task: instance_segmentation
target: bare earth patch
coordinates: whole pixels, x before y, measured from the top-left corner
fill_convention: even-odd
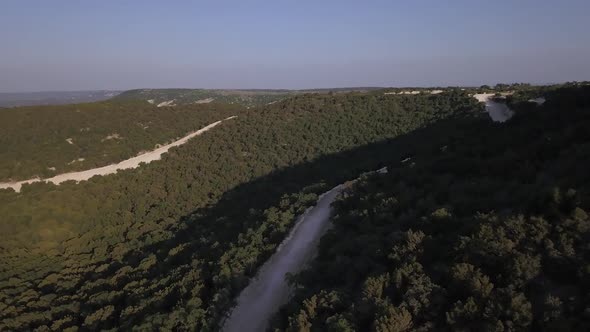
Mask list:
[[[158,104],[157,107],[164,107],[177,106],[174,104],[175,100],[173,99],[174,100],[165,101]]]
[[[209,103],[215,100],[213,99],[215,98],[209,97],[211,98],[201,99],[194,102],[196,104],[204,104]]]
[[[103,142],[109,140],[117,139],[118,140],[123,139],[118,133],[115,133],[111,134],[102,139],[101,142]]]

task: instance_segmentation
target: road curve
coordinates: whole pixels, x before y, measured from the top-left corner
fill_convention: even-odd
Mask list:
[[[317,203],[298,218],[293,228],[274,254],[264,264],[250,283],[239,295],[236,305],[222,324],[222,330],[228,332],[245,332],[266,331],[269,320],[288,299],[291,294],[291,288],[286,279],[287,274],[295,274],[303,269],[313,258],[317,251],[320,239],[330,226],[330,218],[332,211],[331,205],[346,186],[341,184],[319,196]],[[378,170],[361,174],[386,174],[388,168],[384,167]],[[353,179],[350,183],[357,181]]]
[[[314,255],[321,237],[327,229],[332,208],[331,204],[342,190],[344,186],[340,185],[320,196],[315,206],[307,210],[303,215],[299,217],[294,227],[275,253],[260,269],[257,275],[241,293],[237,300],[237,304],[224,323],[222,330],[228,332],[239,332],[262,331],[266,329],[269,319],[281,305],[287,301],[291,290],[285,278],[288,272],[292,274],[298,272]]]
[[[0,183],[0,189],[6,189],[11,188],[18,192],[22,189],[22,185],[37,182],[50,182],[55,184],[59,184],[63,182],[73,180],[77,182],[88,180],[94,176],[101,176],[115,173],[119,170],[137,168],[142,163],[149,163],[153,161],[161,159],[161,156],[171,148],[185,143],[192,138],[201,134],[226,121],[237,117],[233,116],[210,124],[171,143],[146,153],[125,160],[118,163],[83,171],[66,173],[45,179],[35,178],[27,180],[15,182],[8,182]]]

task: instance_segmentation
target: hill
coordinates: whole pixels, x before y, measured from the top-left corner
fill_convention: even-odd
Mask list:
[[[195,104],[206,104],[214,101],[217,102],[231,104],[237,104],[248,107],[268,104],[287,97],[291,92],[287,90],[219,90],[197,89],[141,89],[125,91],[114,99],[118,100],[141,100],[146,101],[160,107],[165,106]]]
[[[590,134],[586,128],[590,120],[590,85],[556,89],[546,92],[547,101],[542,107],[526,101],[530,96],[516,95],[511,100],[517,114],[507,124],[497,125],[464,119],[452,122],[452,128],[439,128],[447,134],[424,139],[411,153],[410,161],[387,163],[388,173],[369,176],[353,185],[335,205],[334,226],[322,240],[319,255],[310,269],[292,278],[297,291],[295,296],[276,318],[274,327],[280,330],[405,331],[447,330],[452,331],[494,331],[517,330],[553,331],[589,330],[590,322],[587,314],[590,303],[590,246],[590,176],[587,170],[590,164]]]
[[[88,91],[58,91],[36,92],[2,93],[0,93],[0,107],[32,106],[39,105],[54,105],[80,103],[100,101],[109,99],[120,93],[120,91],[110,90],[90,90]]]
[[[29,179],[35,177],[45,178],[67,172],[85,170],[110,164],[132,157],[143,151],[153,149],[157,144],[163,145],[213,122],[235,114],[238,110],[237,106],[214,104],[205,105],[191,105],[162,109],[141,101],[112,101],[66,105],[38,106],[19,107],[0,110],[0,159],[0,182]]]
[[[0,330],[216,330],[238,295],[289,232],[297,217],[316,202],[319,194],[362,173],[387,166],[390,173],[365,177],[348,189],[337,204],[332,229],[322,240],[319,255],[308,271],[291,278],[296,288],[295,298],[277,315],[273,326],[280,330],[460,330],[587,329],[588,273],[589,208],[588,173],[590,137],[587,131],[590,97],[588,85],[519,90],[506,98],[516,114],[506,124],[493,123],[471,95],[475,90],[447,89],[444,93],[388,94],[382,91],[295,94],[272,104],[247,108],[235,104],[239,117],[171,150],[158,162],[80,183],[25,185],[20,193],[0,189]],[[541,106],[527,100],[540,94],[548,100]],[[154,108],[162,113],[178,107]]]
[[[215,101],[220,103],[235,104],[241,105],[247,107],[261,106],[273,103],[291,96],[308,93],[326,93],[333,92],[337,93],[358,92],[366,92],[379,89],[370,87],[353,88],[317,89],[295,90],[273,89],[230,90],[216,89],[140,89],[125,91],[113,99],[118,100],[140,100],[147,101],[155,105],[165,106],[193,104],[204,104]]]
[[[21,330],[49,327],[59,330],[76,327],[86,330],[117,328],[122,330],[149,329],[214,330],[240,290],[281,241],[298,215],[315,202],[317,195],[328,187],[402,157],[395,146],[405,146],[409,142],[390,140],[446,118],[457,116],[480,106],[463,92],[429,96],[386,96],[380,93],[302,94],[269,105],[244,111],[235,119],[171,151],[161,160],[139,168],[89,180],[79,184],[65,183],[58,186],[40,183],[24,186],[20,193],[0,189],[0,231],[3,235],[0,250],[0,329]]]

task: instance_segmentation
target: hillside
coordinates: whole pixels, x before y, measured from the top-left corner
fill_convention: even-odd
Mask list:
[[[514,118],[502,125],[463,120],[454,122],[445,135],[424,139],[408,161],[387,163],[388,173],[369,176],[353,185],[335,205],[334,226],[321,241],[319,255],[309,270],[291,278],[297,290],[295,296],[276,318],[274,324],[277,330],[302,331],[425,331],[429,330],[450,331],[580,331],[590,329],[588,310],[590,303],[590,217],[590,135],[587,129],[590,119],[590,85],[546,91],[547,102],[541,107],[525,101],[531,96],[515,94],[510,103],[517,110]]]
[[[70,104],[91,102],[107,100],[115,96],[120,93],[120,91],[108,90],[92,90],[88,91],[59,91],[37,92],[2,93],[0,93],[0,108],[9,107],[43,105],[53,105]]]
[[[309,93],[336,93],[365,92],[382,89],[374,87],[354,87],[350,88],[317,89],[295,90],[271,89],[235,90],[207,89],[139,89],[126,91],[113,98],[115,100],[142,100],[161,107],[175,105],[200,104],[206,104],[214,101],[219,103],[236,104],[249,107],[268,105],[289,97]]]
[[[367,175],[348,188],[335,205],[334,226],[321,241],[319,255],[309,270],[290,278],[296,287],[295,298],[274,318],[273,327],[280,330],[524,330],[584,330],[589,326],[584,313],[589,302],[588,270],[589,210],[588,172],[590,137],[587,131],[590,87],[574,86],[518,90],[506,100],[516,113],[507,123],[494,123],[471,95],[475,90],[448,89],[444,93],[386,94],[382,91],[298,94],[269,105],[249,108],[221,104],[213,114],[215,103],[186,107],[205,117],[238,110],[240,116],[170,151],[160,161],[79,183],[25,185],[20,193],[0,189],[0,330],[186,330],[215,331],[259,267],[273,254],[300,215],[325,191],[369,171],[388,166],[388,174]],[[184,107],[159,108],[147,105],[158,112],[173,112]],[[547,98],[542,106],[528,101],[531,96]]]
[[[283,99],[289,96],[292,92],[288,90],[222,90],[200,89],[138,89],[126,91],[114,98],[114,100],[139,100],[146,101],[152,104],[160,107],[174,105],[202,104],[206,104],[214,101],[219,103],[234,104],[250,107],[264,105]]]
[[[446,94],[417,96],[385,96],[381,93],[303,94],[269,105],[244,111],[235,119],[169,152],[161,161],[78,184],[65,183],[58,186],[39,183],[24,187],[20,194],[0,189],[0,231],[3,235],[0,252],[0,329],[23,330],[47,327],[59,330],[76,327],[86,330],[117,328],[121,330],[142,329],[217,330],[218,323],[248,280],[282,240],[297,216],[314,203],[319,193],[360,173],[400,159],[414,140],[404,134],[442,120],[469,115],[483,118],[484,114],[471,112],[481,106],[464,93],[454,92]]]
[[[215,103],[206,105],[189,105],[171,108],[158,108],[145,102],[135,101],[105,101],[101,102],[66,105],[18,107],[0,110],[0,182],[23,180],[36,177],[46,178],[67,172],[85,170],[110,164],[132,157],[143,151],[154,149],[156,145],[163,145],[213,122],[235,114],[240,109],[236,106]]]

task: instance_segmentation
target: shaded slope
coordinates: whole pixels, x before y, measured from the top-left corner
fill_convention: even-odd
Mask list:
[[[579,87],[554,91],[542,107],[522,103],[512,120],[502,124],[486,124],[475,121],[467,125],[458,122],[448,137],[432,141],[422,141],[424,150],[414,152],[410,162],[388,164],[389,173],[372,177],[355,185],[336,205],[335,225],[321,241],[320,253],[312,268],[296,277],[297,295],[275,320],[277,329],[322,331],[332,329],[365,331],[466,330],[587,330],[590,325],[586,310],[590,304],[590,275],[589,271],[590,209],[590,135],[586,129],[590,121],[590,87]]]

